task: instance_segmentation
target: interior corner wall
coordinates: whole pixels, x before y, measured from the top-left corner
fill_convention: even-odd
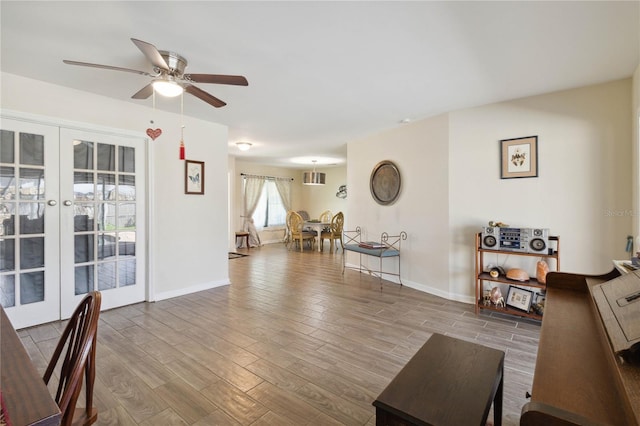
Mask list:
[[[407,240],[402,242],[401,269],[403,284],[450,299],[458,299],[459,295],[451,294],[449,286],[449,229],[448,138],[448,115],[443,115],[412,123],[349,143],[348,148],[347,184],[348,188],[347,206],[349,214],[345,218],[345,229],[350,230],[361,227],[364,240],[380,240],[382,231],[394,236],[403,231],[407,232]],[[393,205],[378,205],[372,197],[370,190],[370,178],[373,168],[382,160],[392,160],[399,169],[401,178],[401,191],[398,199]],[[358,256],[354,253],[347,253],[347,263],[358,265]],[[396,262],[386,258],[385,270],[396,271]],[[371,266],[377,270],[377,258]]]
[[[228,267],[227,168],[227,126],[184,116],[186,153],[188,159],[205,162],[205,195],[185,195],[185,163],[178,159],[178,144],[180,140],[181,116],[156,109],[154,113],[154,127],[162,128],[163,134],[154,141],[149,140],[149,211],[149,284],[152,289],[149,300],[158,300],[229,283]],[[144,138],[152,112],[151,108],[67,88],[2,72],[1,105],[3,109],[44,116],[65,122],[80,123],[89,130],[94,126],[137,132]],[[176,100],[162,99],[157,102],[180,102]]]
[[[628,258],[625,248],[634,214],[632,209],[631,78],[618,81],[453,112],[450,116],[450,200],[451,292],[460,292],[473,288],[474,262],[473,235],[491,220],[504,222],[512,226],[549,228],[551,234],[560,236],[561,271],[591,274],[605,273],[613,269],[612,259]],[[500,140],[538,135],[538,178],[500,179]],[[506,268],[519,266],[517,256],[495,259]],[[536,271],[530,264],[527,268],[530,274]]]

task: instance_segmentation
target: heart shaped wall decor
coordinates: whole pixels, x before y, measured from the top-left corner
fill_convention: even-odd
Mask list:
[[[146,130],[146,134],[153,140],[154,140],[159,137],[162,133],[162,131],[160,128],[154,129],[149,128]]]

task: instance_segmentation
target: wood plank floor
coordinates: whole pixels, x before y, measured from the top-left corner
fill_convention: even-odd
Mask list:
[[[476,316],[472,305],[450,301],[388,282],[381,289],[378,279],[349,269],[342,276],[341,253],[287,251],[282,244],[241,251],[251,256],[229,260],[231,285],[155,303],[143,303],[103,312],[100,317],[95,404],[99,409],[98,425],[375,425],[375,411],[371,403],[430,336],[436,332],[500,349],[506,352],[504,425],[518,425],[521,407],[526,403],[525,394],[531,386],[539,335],[539,325],[509,317]],[[56,322],[18,331],[35,365],[43,372],[64,323]]]

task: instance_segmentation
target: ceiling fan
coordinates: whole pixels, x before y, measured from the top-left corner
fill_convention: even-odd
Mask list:
[[[205,83],[247,86],[248,82],[244,76],[209,74],[184,74],[188,63],[185,58],[174,52],[158,50],[154,45],[131,37],[132,42],[138,47],[153,66],[153,74],[143,71],[113,66],[66,60],[62,61],[67,64],[83,66],[135,73],[153,78],[152,82],[148,84],[132,96],[133,99],[147,99],[153,94],[154,89],[163,96],[177,96],[185,91],[211,105],[217,108],[225,106],[225,102],[192,84],[193,83]]]

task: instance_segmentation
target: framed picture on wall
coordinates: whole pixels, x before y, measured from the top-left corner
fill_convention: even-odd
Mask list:
[[[185,160],[185,194],[198,194],[203,195],[204,193],[205,163],[200,161]]]
[[[536,177],[538,176],[538,159],[537,144],[538,140],[537,136],[528,136],[530,137],[500,140],[501,150],[501,179]]]

